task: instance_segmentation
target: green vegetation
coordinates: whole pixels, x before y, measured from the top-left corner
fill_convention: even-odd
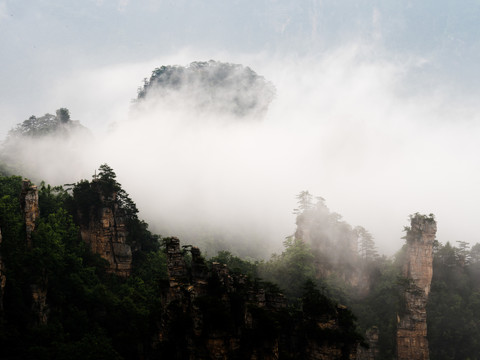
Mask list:
[[[270,260],[261,264],[259,271],[261,277],[271,282],[278,284],[288,297],[295,299],[300,298],[304,284],[308,281],[316,278],[315,259],[310,248],[304,241],[290,237],[284,241],[285,250],[279,255],[273,254]]]
[[[193,319],[180,302],[174,301],[165,306],[168,284],[167,261],[164,247],[169,241],[151,233],[147,224],[138,218],[136,205],[118,182],[112,168],[104,163],[91,181],[82,180],[65,188],[41,183],[39,187],[40,218],[36,222],[31,245],[27,245],[24,221],[19,200],[23,178],[16,176],[0,177],[0,228],[3,240],[0,249],[5,285],[0,313],[0,345],[3,359],[131,359],[161,357],[180,358],[186,354]],[[245,260],[225,250],[205,262],[205,270],[215,263],[226,264],[235,281],[234,293],[216,276],[208,278],[205,294],[197,297],[191,304],[202,314],[201,339],[212,334],[237,332],[241,327],[241,352],[246,356],[278,336],[289,338],[300,348],[315,337],[345,344],[344,355],[370,328],[378,329],[379,360],[395,358],[397,316],[405,311],[403,294],[409,281],[401,277],[404,248],[391,259],[378,256],[372,235],[362,227],[352,227],[325,206],[325,201],[305,191],[298,195],[297,232],[285,240],[283,252],[265,261]],[[456,245],[435,243],[434,252],[434,273],[428,305],[428,335],[431,357],[437,359],[476,359],[480,349],[480,244],[473,246],[459,240]],[[106,270],[109,263],[96,254],[82,241],[79,228],[83,220],[98,216],[100,207],[106,204],[118,210],[124,218],[133,255],[133,271],[128,278],[117,277]],[[274,312],[246,302],[252,289],[262,288],[268,299],[286,295],[288,306]],[[168,341],[157,347],[152,339],[159,336],[159,324],[165,321],[165,314],[169,314]],[[317,323],[335,319],[341,326],[337,330],[318,328]],[[291,359],[292,350],[283,342],[280,358]],[[44,306],[32,298],[33,291],[47,297]],[[243,314],[248,310],[254,327],[246,327]],[[351,239],[358,241],[358,254],[352,254]],[[192,256],[185,256],[189,271],[193,271]],[[48,322],[42,321],[42,314],[48,318]]]
[[[3,238],[0,250],[5,283],[0,314],[0,343],[2,357],[12,359],[127,359],[170,357],[181,358],[185,355],[193,324],[192,314],[179,301],[164,302],[169,291],[165,247],[169,241],[149,232],[147,224],[138,218],[136,205],[118,182],[114,170],[104,163],[91,181],[82,180],[65,188],[41,183],[39,187],[40,218],[36,221],[31,243],[27,245],[24,222],[19,196],[22,186],[21,177],[0,177],[0,227]],[[215,275],[208,278],[205,295],[197,296],[192,304],[202,315],[201,340],[210,334],[229,333],[239,336],[242,355],[264,352],[263,348],[281,334],[285,342],[282,348],[282,358],[290,358],[293,350],[285,344],[307,344],[312,335],[311,330],[319,320],[334,319],[343,325],[337,330],[325,330],[320,334],[325,341],[335,343],[335,339],[343,339],[344,351],[359,338],[355,328],[353,315],[345,309],[337,309],[335,304],[309,280],[313,275],[312,263],[308,272],[302,267],[295,268],[296,263],[300,264],[313,260],[306,245],[290,237],[285,243],[285,253],[275,261],[263,263],[244,260],[227,251],[222,251],[205,263],[205,269],[213,267],[215,262],[228,265],[234,280],[234,292]],[[124,218],[133,255],[133,270],[128,278],[119,277],[107,271],[108,262],[92,252],[80,235],[80,227],[85,218],[99,220],[100,209],[107,205]],[[251,303],[252,289],[269,299],[282,298],[278,285],[258,279],[260,270],[269,268],[272,279],[276,270],[293,286],[286,294],[292,294],[290,305],[275,311]],[[164,334],[169,340],[158,344],[155,340],[167,320],[169,325]],[[194,267],[191,256],[184,256],[190,271],[207,271]],[[251,315],[251,325],[246,324],[245,312]],[[287,270],[289,266],[295,270],[291,273]],[[288,334],[295,337],[290,342]]]
[[[73,194],[87,194],[85,184],[99,183],[107,196],[110,190],[123,191],[115,179],[115,173],[106,165],[102,165],[98,181],[82,181],[73,186],[72,195],[60,187],[41,184],[39,191],[39,201],[41,217],[37,223],[30,248],[26,246],[24,225],[19,202],[21,177],[0,177],[0,227],[3,238],[1,249],[6,278],[0,329],[0,346],[2,350],[2,358],[23,359],[122,359],[145,357],[153,351],[149,343],[160,317],[162,289],[161,285],[167,278],[165,254],[161,251],[157,236],[150,234],[145,224],[137,219],[134,204],[125,192],[118,201],[128,209],[132,234],[137,234],[135,245],[136,260],[133,275],[126,280],[106,273],[104,260],[91,252],[82,240],[72,214],[77,212],[79,203]],[[38,311],[32,298],[32,288],[44,289],[47,299],[48,324],[43,324],[38,318]]]
[[[32,176],[38,176],[38,168],[35,166],[39,159],[38,151],[47,145],[53,156],[51,159],[55,159],[56,152],[62,146],[58,144],[80,144],[84,145],[92,137],[90,131],[76,120],[71,120],[69,110],[65,108],[61,108],[56,111],[56,116],[48,113],[42,116],[32,116],[20,123],[10,130],[5,140],[0,142],[0,176],[8,176],[27,172]]]
[[[9,132],[7,141],[20,137],[42,137],[42,136],[55,134],[66,135],[72,130],[78,128],[85,130],[87,130],[76,121],[71,121],[69,110],[65,108],[61,108],[56,111],[56,116],[48,113],[41,117],[37,117],[33,115],[28,119],[19,124]]]
[[[433,280],[427,308],[428,326],[428,334],[431,358],[443,360],[458,359],[477,359],[480,352],[480,263],[478,257],[478,251],[480,244],[475,244],[470,250],[465,242],[459,242],[457,247],[452,246],[448,241],[445,245],[438,243],[435,251]]]

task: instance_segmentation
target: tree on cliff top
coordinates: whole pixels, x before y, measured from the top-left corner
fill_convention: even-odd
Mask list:
[[[54,115],[47,113],[43,116],[39,117],[32,115],[26,120],[16,126],[16,127],[9,131],[7,139],[7,144],[9,139],[14,139],[20,137],[39,137],[47,135],[53,135],[57,134],[62,135],[68,135],[73,131],[80,130],[87,133],[87,129],[81,125],[78,121],[74,121],[70,119],[70,114],[68,108],[61,108],[56,111],[56,115]]]
[[[298,205],[298,209],[294,209],[294,213],[295,215],[299,215],[306,211],[307,210],[311,209],[314,207],[313,200],[313,195],[309,193],[308,189],[307,191],[302,191],[296,196]]]
[[[361,226],[356,226],[354,230],[358,237],[358,250],[359,254],[364,260],[371,261],[375,260],[378,256],[378,254],[373,237],[370,232]]]
[[[138,210],[135,204],[126,191],[122,188],[120,183],[116,179],[116,175],[112,168],[107,164],[103,164],[99,167],[99,171],[98,175],[94,175],[94,182],[100,185],[101,193],[105,200],[109,201],[113,201],[125,211],[128,217],[137,217]]]
[[[73,194],[72,203],[70,207],[73,215],[78,217],[78,212],[83,215],[77,220],[87,222],[90,216],[97,216],[99,209],[103,207],[110,207],[122,212],[122,216],[124,216],[128,234],[127,239],[128,243],[132,246],[132,250],[151,251],[159,250],[158,236],[151,233],[148,229],[148,224],[138,218],[138,210],[135,203],[117,180],[114,170],[107,164],[102,164],[99,168],[99,172],[94,175],[92,181],[83,180],[73,185],[72,192]]]

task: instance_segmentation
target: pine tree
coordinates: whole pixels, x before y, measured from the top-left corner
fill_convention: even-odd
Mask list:
[[[358,251],[360,255],[364,260],[371,261],[377,258],[378,254],[373,237],[366,229],[358,225],[354,230],[358,237]]]

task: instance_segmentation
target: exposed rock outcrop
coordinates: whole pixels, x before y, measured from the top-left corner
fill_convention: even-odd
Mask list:
[[[427,321],[426,306],[430,288],[433,271],[433,248],[437,227],[436,223],[432,215],[428,216],[416,214],[411,217],[411,227],[407,228],[406,241],[406,256],[403,270],[403,274],[407,280],[406,288],[404,296],[405,306],[404,312],[398,316],[397,339],[397,356],[398,360],[429,360],[429,353],[427,337]]]
[[[124,277],[130,276],[132,266],[132,253],[131,246],[126,242],[127,238],[127,231],[124,211],[117,205],[116,198],[117,194],[113,193],[112,198],[107,201],[102,198],[100,207],[90,207],[89,214],[80,213],[80,223],[81,237],[86,243],[90,245],[92,252],[96,253],[109,262],[108,271]]]
[[[25,179],[22,183],[22,190],[20,196],[20,202],[24,218],[26,234],[26,243],[28,248],[32,247],[32,236],[36,226],[36,221],[40,218],[39,203],[39,198],[37,186],[33,185],[29,180]],[[47,286],[48,280],[46,274],[39,274],[39,282],[30,285],[32,296],[32,309],[37,318],[38,323],[42,324],[46,324],[48,320],[47,291]]]
[[[47,282],[46,284],[47,279],[45,279],[38,284],[32,284],[30,287],[32,295],[32,308],[33,312],[36,316],[37,320],[36,321],[40,324],[47,324],[48,321],[49,309],[47,302]]]
[[[358,347],[358,351],[356,360],[374,360],[379,358],[379,348],[378,344],[379,338],[379,331],[378,327],[374,326],[366,331],[365,336],[365,341],[368,345],[368,348],[361,346]]]
[[[31,241],[32,233],[35,229],[35,223],[39,216],[38,190],[36,186],[31,183],[30,181],[25,179],[22,183],[22,191],[20,197],[20,202],[24,217],[26,233],[26,238],[27,246],[32,246]]]
[[[165,296],[165,309],[158,339],[158,346],[163,347],[164,352],[176,358],[193,359],[278,359],[282,357],[312,359],[355,359],[357,343],[340,340],[342,332],[341,317],[346,308],[341,306],[333,308],[317,318],[306,318],[300,313],[292,314],[287,308],[287,302],[281,293],[270,291],[257,281],[253,281],[244,275],[231,272],[226,265],[215,262],[209,264],[203,259],[197,247],[181,247],[178,239],[172,238],[167,240],[167,265],[169,277],[169,287]],[[191,257],[186,256],[190,251]]]

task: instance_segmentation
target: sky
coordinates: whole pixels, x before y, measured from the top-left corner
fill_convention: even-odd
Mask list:
[[[174,234],[207,221],[228,226],[231,233],[246,234],[257,231],[272,248],[279,249],[284,238],[294,232],[295,195],[304,189],[326,199],[326,205],[352,225],[362,225],[372,233],[381,252],[391,254],[402,246],[402,227],[408,224],[408,215],[417,212],[437,215],[439,241],[479,242],[476,229],[480,187],[480,124],[479,120],[480,70],[480,2],[476,0],[457,1],[329,0],[274,0],[110,1],[0,0],[0,140],[13,126],[33,115],[39,116],[67,106],[73,118],[92,130],[94,142],[46,144],[36,148],[26,147],[25,155],[39,161],[39,176],[53,183],[67,183],[90,177],[101,163],[109,163],[151,227]],[[152,70],[162,65],[183,65],[212,59],[248,66],[276,86],[277,94],[263,122],[244,124],[228,124],[183,111],[168,112],[159,108],[141,116],[132,116],[131,101]]]

